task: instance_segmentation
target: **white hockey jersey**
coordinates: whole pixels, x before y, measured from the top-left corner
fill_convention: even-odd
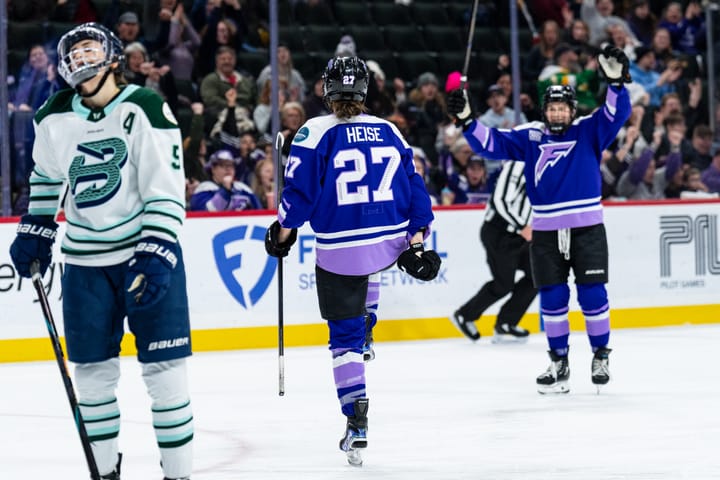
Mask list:
[[[178,233],[185,217],[185,186],[180,129],[168,105],[154,91],[131,85],[125,87],[106,108],[90,110],[81,103],[81,98],[71,90],[63,90],[51,97],[37,113],[34,120],[36,135],[33,151],[34,167],[30,177],[30,196],[29,213],[35,215],[55,215],[65,195],[63,206],[68,226],[61,247],[67,263],[91,266],[104,266],[117,264],[132,258],[134,246],[141,237],[154,236],[170,241],[177,241]]]

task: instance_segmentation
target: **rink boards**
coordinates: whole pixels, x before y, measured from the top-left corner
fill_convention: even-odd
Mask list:
[[[720,254],[718,246],[719,201],[606,203],[605,216],[610,252],[610,282],[608,286],[613,328],[677,325],[688,323],[720,323]],[[181,236],[187,271],[194,351],[270,348],[277,345],[278,291],[276,259],[266,256],[263,245],[265,228],[275,219],[271,211],[243,214],[194,215],[187,219]],[[435,209],[436,220],[425,248],[433,248],[442,256],[443,264],[438,279],[427,283],[412,279],[394,267],[381,273],[380,323],[374,335],[378,341],[412,340],[460,336],[446,317],[469,298],[490,278],[478,232],[485,210],[477,207],[448,207]],[[16,219],[0,219],[0,362],[50,359],[53,355],[42,314],[30,281],[18,278],[7,252],[15,234]],[[299,230],[298,242],[284,261],[283,302],[286,346],[319,345],[327,343],[327,329],[319,315],[314,282],[314,235],[308,225]],[[62,256],[56,243],[55,262],[43,278],[58,328],[62,333],[61,288]],[[490,335],[500,303],[489,309],[479,322],[481,333]],[[536,333],[540,328],[537,299],[521,324]],[[571,329],[584,330],[584,323],[573,291],[571,298]],[[132,335],[125,336],[122,354],[134,354]]]

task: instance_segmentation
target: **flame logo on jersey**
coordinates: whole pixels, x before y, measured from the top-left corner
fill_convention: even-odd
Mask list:
[[[214,257],[221,279],[228,290],[238,303],[246,309],[257,303],[264,294],[272,281],[276,267],[277,258],[265,255],[264,250],[265,227],[242,225],[218,233],[212,240]],[[258,276],[256,274],[250,275],[250,268],[243,268],[243,251],[257,248],[258,252],[262,252],[267,259]],[[248,277],[257,279],[254,283],[244,288],[240,281]],[[258,255],[253,254],[252,259],[263,258]],[[259,242],[255,245],[251,245],[251,242]]]
[[[539,145],[541,153],[535,167],[535,186],[537,186],[542,176],[547,169],[555,165],[560,160],[568,156],[572,150],[576,143],[576,141],[570,141],[568,142],[561,142]]]

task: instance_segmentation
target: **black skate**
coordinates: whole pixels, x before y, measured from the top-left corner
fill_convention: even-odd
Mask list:
[[[365,342],[362,349],[363,357],[363,362],[368,362],[374,360],[375,356],[374,347],[374,342],[372,330],[370,326],[370,315],[366,315],[366,329]]]
[[[569,387],[568,382],[570,374],[569,365],[567,356],[559,356],[552,350],[548,352],[551,359],[551,363],[547,370],[536,379],[538,392],[542,394],[553,393],[569,393]]]
[[[460,332],[472,341],[477,341],[481,336],[474,322],[470,320],[466,320],[462,314],[459,311],[455,311],[450,318],[450,319]]]
[[[605,347],[601,347],[595,352],[591,366],[591,376],[592,382],[597,388],[597,392],[600,393],[600,387],[607,384],[610,380],[609,363],[609,354],[612,350]]]
[[[524,343],[528,341],[529,331],[516,325],[502,324],[495,325],[495,333],[492,339],[492,343]]]
[[[117,462],[115,470],[107,474],[99,476],[101,480],[120,480],[120,468],[122,457],[122,453],[118,453],[118,462]]]
[[[355,466],[362,466],[363,461],[361,455],[361,451],[367,447],[367,434],[368,422],[367,415],[369,399],[364,398],[355,400],[354,405],[354,417],[347,417],[347,424],[345,433],[339,444],[340,449],[347,453],[347,459],[349,464]]]

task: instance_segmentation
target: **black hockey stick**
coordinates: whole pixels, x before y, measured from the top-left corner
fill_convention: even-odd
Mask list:
[[[278,359],[279,375],[278,379],[279,383],[279,396],[284,396],[285,390],[284,351],[284,327],[283,282],[283,258],[277,258],[278,287]],[[284,138],[281,132],[278,132],[275,141],[275,147],[277,158],[276,164],[280,170],[279,175],[277,175],[278,181],[276,197],[276,207],[279,208],[281,199],[280,196],[282,189],[282,182],[284,175],[282,167],[283,166],[282,157],[282,147],[284,142]]]
[[[460,90],[464,89],[467,82],[467,76],[471,55],[473,38],[475,29],[476,19],[478,4],[478,0],[474,0],[468,36],[466,51],[462,73],[461,77]]]
[[[67,396],[70,405],[86,459],[92,480],[101,480],[97,465],[93,454],[91,448],[90,442],[80,410],[71,379],[69,375],[62,348],[47,297],[42,282],[42,278],[39,272],[39,263],[36,259],[31,265],[30,269],[32,277],[32,282],[38,296],[56,359],[61,375]]]

